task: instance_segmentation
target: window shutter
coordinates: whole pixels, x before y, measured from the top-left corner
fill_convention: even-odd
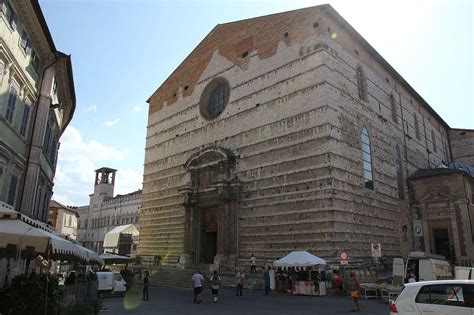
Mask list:
[[[0,11],[2,11],[6,16],[7,10],[7,2],[9,1],[5,0],[0,0]]]
[[[31,41],[28,41],[27,43],[26,50],[26,54],[29,55],[31,54],[32,50],[32,48]]]
[[[29,115],[30,111],[30,106],[27,104],[25,104],[22,120],[20,131],[20,134],[24,136],[25,136],[28,124]]]
[[[12,13],[11,24],[10,24],[13,30],[16,30],[17,28],[17,17],[15,13],[13,11]]]
[[[17,178],[15,175],[11,175],[10,184],[9,190],[7,203],[13,206],[14,206],[15,199],[17,186]]]
[[[22,46],[25,50],[27,46],[27,40],[28,36],[26,32],[24,31],[22,31],[21,40],[20,38],[20,42],[21,48]]]

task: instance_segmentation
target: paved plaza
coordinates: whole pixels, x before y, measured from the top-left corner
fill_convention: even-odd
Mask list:
[[[119,315],[124,314],[253,314],[257,315],[264,314],[351,314],[351,301],[349,297],[337,297],[333,296],[317,297],[296,296],[281,294],[266,296],[260,291],[244,291],[242,297],[236,297],[234,291],[230,289],[221,289],[219,296],[219,303],[213,304],[210,289],[204,290],[202,304],[193,304],[193,293],[191,289],[158,288],[150,286],[150,300],[146,302],[141,301],[141,295],[134,293],[128,294],[123,298],[116,297],[103,299],[104,309],[101,314]],[[379,300],[360,300],[361,312],[356,314],[389,314],[389,305]]]

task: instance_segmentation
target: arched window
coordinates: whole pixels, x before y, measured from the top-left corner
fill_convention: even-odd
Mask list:
[[[431,133],[432,139],[432,143],[434,152],[438,152],[437,151],[436,139],[434,129],[432,129]]]
[[[390,96],[390,100],[392,116],[392,119],[394,123],[398,124],[398,120],[397,109],[394,95],[391,92]]]
[[[360,99],[366,101],[367,101],[367,82],[364,70],[363,70],[362,66],[358,65],[356,71],[357,80],[358,94]]]
[[[363,127],[361,133],[362,152],[363,164],[363,169],[364,183],[365,187],[370,189],[374,189],[373,179],[372,164],[371,151],[370,140],[368,132],[366,128],[367,127]]]

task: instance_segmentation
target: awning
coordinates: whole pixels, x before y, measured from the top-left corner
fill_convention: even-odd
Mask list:
[[[318,257],[311,254],[306,251],[294,251],[286,256],[278,260],[274,261],[273,265],[279,267],[302,267],[320,265],[326,265],[326,261],[323,259]]]
[[[93,251],[81,246],[81,247],[85,249],[87,253],[88,258],[88,262],[90,263],[94,262],[99,264],[102,265],[106,262],[101,258],[100,258],[99,254],[98,254],[94,251]],[[81,245],[76,244],[75,245],[79,246]]]
[[[96,263],[103,264],[104,262],[96,253],[70,240],[66,239],[55,230],[46,224],[37,220],[32,219],[25,215],[4,206],[0,207],[0,248],[5,248],[9,244],[16,245],[18,249],[24,250],[27,246],[34,247],[34,252],[48,255],[48,245],[50,246],[49,257],[53,259],[62,260],[78,260],[88,263]]]
[[[34,251],[40,253],[46,253],[49,239],[42,231],[19,220],[15,219],[0,219],[0,248],[5,248],[9,244],[16,245],[18,249],[24,250],[27,246],[34,247]]]
[[[103,248],[113,248],[118,246],[118,242],[120,237],[120,234],[130,234],[134,236],[139,235],[139,231],[138,230],[135,226],[134,224],[129,224],[127,225],[117,226],[106,234],[104,238]]]
[[[127,256],[123,256],[115,254],[109,253],[103,253],[105,254],[100,254],[99,257],[104,260],[105,264],[111,264],[113,263],[118,264],[122,264],[129,263],[135,260],[136,259]]]

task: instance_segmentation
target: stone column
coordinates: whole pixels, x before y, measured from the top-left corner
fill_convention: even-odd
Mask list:
[[[459,239],[459,231],[455,212],[453,212],[450,217],[452,230],[453,241],[455,252],[456,260],[458,260],[462,257],[461,252],[460,244]]]
[[[472,238],[473,232],[470,220],[469,209],[469,204],[467,200],[461,200],[455,202],[457,208],[461,217],[463,235],[461,235],[464,241],[466,254],[469,260],[474,260],[474,250]]]
[[[228,202],[224,201],[224,203],[219,206],[217,213],[217,255],[223,255],[227,253],[228,231],[228,226],[227,222],[228,220],[227,216],[228,210]]]
[[[424,248],[424,252],[429,253],[431,253],[431,242],[430,244],[431,238],[431,232],[428,226],[428,222],[424,220],[422,221],[423,229]]]
[[[184,253],[186,254],[190,254],[191,250],[191,235],[192,237],[191,228],[191,223],[192,225],[191,218],[191,213],[193,209],[189,202],[184,204],[185,205],[184,216],[184,236],[183,245]]]

